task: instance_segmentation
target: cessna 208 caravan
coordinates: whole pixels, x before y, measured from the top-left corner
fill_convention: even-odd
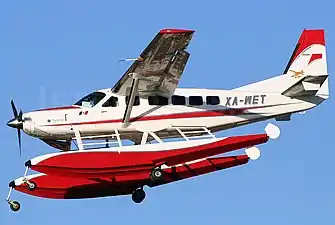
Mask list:
[[[61,150],[70,150],[72,141],[79,136],[106,140],[108,135],[118,133],[122,139],[130,139],[136,144],[141,143],[142,132],[154,132],[161,137],[166,138],[174,137],[178,134],[175,128],[182,127],[182,129],[191,131],[203,127],[213,132],[274,118],[278,120],[289,120],[292,114],[310,109],[320,104],[329,97],[325,41],[324,30],[304,30],[301,35],[283,74],[275,77],[229,90],[194,89],[177,87],[190,55],[187,48],[194,34],[194,30],[164,29],[159,32],[125,73],[113,88],[103,89],[89,94],[70,106],[42,109],[26,113],[18,112],[12,100],[13,117],[6,125],[18,129],[19,143],[21,149],[21,129],[27,134],[40,139],[50,145]]]
[[[270,124],[264,129],[266,133],[227,137],[216,137],[212,132],[226,129],[272,118],[279,120],[289,120],[292,114],[310,109],[321,103],[329,97],[324,30],[304,30],[283,74],[276,77],[230,90],[186,89],[177,87],[179,81],[189,57],[186,50],[194,31],[186,30],[167,29],[161,30],[114,87],[94,92],[86,96],[71,106],[44,109],[26,113],[18,112],[12,101],[15,118],[7,123],[18,130],[20,143],[20,128],[29,135],[34,136],[64,151],[38,156],[27,161],[24,176],[11,181],[7,201],[13,211],[20,210],[20,203],[11,199],[12,190],[39,197],[57,199],[76,199],[126,195],[131,194],[133,202],[140,203],[145,197],[144,186],[153,187],[248,163],[249,159],[255,160],[260,156],[260,152],[256,146],[278,137],[280,133],[278,127]],[[116,134],[118,147],[96,148],[84,151],[82,139],[87,138],[100,139],[111,138],[110,133]],[[237,150],[245,147],[245,154],[219,157],[214,156]],[[182,136],[185,141],[165,142],[160,138],[168,138]],[[77,140],[79,151],[69,151],[71,140]],[[135,141],[135,145],[122,146],[121,138]],[[29,168],[40,174],[28,175]],[[201,128],[209,138],[202,138]],[[159,143],[150,143],[154,139]]]

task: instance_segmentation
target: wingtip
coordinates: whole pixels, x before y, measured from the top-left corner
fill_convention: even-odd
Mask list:
[[[194,31],[195,30],[180,29],[175,29],[167,28],[169,29],[164,29],[160,30],[159,34],[160,33],[162,34],[175,33],[193,33]]]

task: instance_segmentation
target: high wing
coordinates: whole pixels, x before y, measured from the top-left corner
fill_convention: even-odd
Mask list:
[[[157,95],[167,97],[171,96],[174,92],[178,84],[185,67],[190,55],[186,50],[187,47],[192,38],[194,30],[165,29],[159,32],[134,62],[112,89],[113,92],[120,95],[130,95],[133,84],[133,76],[135,73],[139,80],[137,85],[136,95],[141,96],[139,97],[150,95]]]

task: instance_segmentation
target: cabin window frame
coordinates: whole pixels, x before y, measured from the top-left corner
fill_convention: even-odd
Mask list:
[[[169,105],[169,98],[162,96],[157,95],[155,96],[148,96],[147,101],[148,99],[148,105],[153,106],[164,106]],[[153,98],[157,98],[158,99],[159,104],[154,103],[150,102],[153,101]],[[161,102],[159,102],[160,101],[167,101],[163,103]]]
[[[171,104],[177,106],[183,106],[187,105],[186,97],[181,95],[172,95],[171,98]],[[182,99],[183,99],[183,103],[174,104],[174,99],[179,99],[177,98]]]
[[[188,99],[188,104],[191,106],[200,106],[204,105],[203,96],[189,96]],[[195,101],[193,100],[198,99],[197,101],[201,99],[201,101],[199,103],[195,104],[191,101]]]
[[[221,100],[219,96],[215,96],[214,95],[210,96],[206,96],[206,104],[209,105],[220,105]],[[218,101],[214,103],[216,104],[210,103],[213,101],[208,99],[217,99]]]

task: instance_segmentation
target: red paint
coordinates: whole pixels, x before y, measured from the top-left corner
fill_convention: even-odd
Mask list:
[[[324,30],[322,29],[318,30],[304,30],[299,39],[298,44],[299,42],[299,47],[295,54],[294,55],[290,64],[305,50],[309,47],[314,44],[318,44],[326,46],[325,45],[325,39]]]
[[[199,117],[215,117],[233,115],[239,115],[243,114],[247,110],[266,107],[265,106],[262,106],[258,107],[254,107],[238,109],[229,109],[210,111],[191,112],[183,113],[167,114],[163,115],[143,116],[135,117],[130,119],[130,122],[134,122],[147,121],[156,120],[177,119],[183,119]],[[78,125],[88,125],[95,124],[116,123],[121,123],[123,119],[115,119],[111,120],[103,120],[95,121],[79,122],[71,123],[53,124],[49,124],[43,126],[57,126]]]
[[[163,29],[158,33],[163,34],[169,34],[174,33],[172,34],[177,33],[190,33],[195,31],[193,30],[177,29]]]
[[[148,173],[137,173],[130,176],[117,176],[106,179],[98,180],[93,180],[65,177],[56,177],[48,175],[43,175],[30,180],[37,184],[37,188],[33,191],[29,191],[24,184],[16,187],[15,190],[31,195],[45,198],[62,199],[70,199],[89,198],[111,196],[131,194],[138,185],[147,185],[152,186],[148,180]],[[224,169],[242,165],[248,163],[249,159],[247,155],[241,155],[237,156],[233,156],[213,158],[194,163],[188,165],[188,167],[184,166],[176,167],[174,172],[171,168],[165,170],[165,175],[166,183],[168,183],[193,177]]]
[[[69,153],[61,154],[48,158],[36,164],[31,166],[31,169],[43,173],[51,175],[90,178],[101,178],[119,175],[131,175],[140,172],[144,172],[149,173],[153,167],[157,165],[166,164],[171,166],[228,152],[239,149],[264,143],[268,141],[268,136],[265,134],[258,134],[254,135],[250,135],[230,137],[211,143],[179,149],[159,151],[136,151],[120,152],[120,153],[113,151],[77,151]]]
[[[61,107],[58,107],[48,108],[36,110],[37,111],[45,111],[56,110],[60,110],[73,109],[77,109],[81,107],[78,106],[65,106]]]
[[[318,59],[322,59],[322,54],[312,54],[312,55],[308,64],[309,64]]]

